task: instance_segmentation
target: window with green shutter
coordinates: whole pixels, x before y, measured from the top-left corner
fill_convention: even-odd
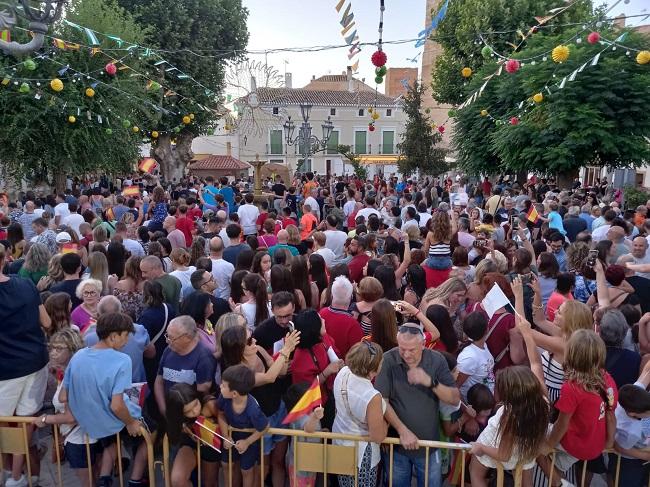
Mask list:
[[[355,131],[355,146],[354,150],[355,154],[367,154],[367,131]]]
[[[394,131],[382,131],[382,143],[381,154],[394,154]]]
[[[338,154],[338,150],[337,150],[339,143],[339,131],[334,131],[333,130],[327,144],[327,149],[326,153],[329,154]]]
[[[270,130],[270,154],[283,154],[283,134],[282,130]]]

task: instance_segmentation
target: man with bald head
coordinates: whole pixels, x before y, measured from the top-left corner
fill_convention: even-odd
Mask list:
[[[186,244],[185,237],[184,233],[180,230],[176,228],[176,218],[172,216],[165,217],[163,224],[163,228],[167,233],[167,237],[171,243],[172,249],[181,248],[185,248]]]
[[[28,242],[35,236],[35,232],[32,227],[33,222],[38,216],[34,213],[35,207],[34,202],[30,200],[26,202],[22,214],[18,217],[17,222],[21,225],[23,232],[25,240]]]
[[[212,272],[216,285],[214,292],[215,297],[228,300],[230,296],[230,282],[234,269],[233,264],[223,259],[224,244],[222,238],[216,235],[215,237],[211,238],[209,244],[210,254],[210,258],[212,262]]]
[[[278,242],[277,244],[270,247],[268,251],[272,258],[274,254],[278,249],[283,248],[287,249],[293,256],[299,255],[297,248],[292,246],[288,245],[289,233],[283,229],[278,232],[277,236]]]
[[[164,272],[162,261],[157,256],[147,256],[140,261],[140,269],[144,280],[149,281],[155,281],[161,284],[165,301],[168,304],[176,311],[180,302],[181,282],[176,277],[169,275]]]
[[[641,270],[637,269],[635,275],[643,278],[650,279],[650,254],[648,251],[648,242],[645,237],[636,237],[632,243],[632,252],[623,256],[627,258],[625,263],[639,264],[642,265]]]

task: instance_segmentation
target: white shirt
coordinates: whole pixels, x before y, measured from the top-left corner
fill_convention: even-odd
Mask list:
[[[382,218],[379,212],[374,208],[370,208],[366,207],[367,208],[363,208],[357,213],[357,217],[362,216],[366,221],[366,223],[368,219],[371,214],[375,214],[378,218]]]
[[[607,238],[607,233],[611,227],[612,226],[608,224],[604,224],[604,225],[599,226],[594,230],[592,232],[592,238],[593,242],[598,242]]]
[[[406,232],[408,228],[412,227],[419,228],[420,225],[418,223],[415,219],[411,219],[406,221],[402,224],[401,231]]]
[[[68,203],[63,202],[58,204],[54,207],[54,214],[55,218],[60,216],[60,221],[63,221],[64,218],[70,215],[69,206],[68,208]]]
[[[76,213],[72,213],[65,217],[61,220],[64,225],[68,226],[74,230],[80,238],[80,232],[79,228],[80,224],[84,223],[84,217]]]
[[[129,251],[132,256],[145,257],[144,247],[137,241],[129,238],[125,238],[122,242],[126,250]]]
[[[428,212],[424,212],[426,213],[418,213],[418,214],[420,218],[419,223],[419,227],[426,228],[426,226],[428,222],[432,217],[432,215]]]
[[[220,231],[218,235],[222,239],[224,248],[229,247],[230,245],[230,240],[224,226]],[[209,247],[208,245],[208,249],[209,251]]]
[[[318,219],[319,217],[320,219],[320,207],[316,199],[310,196],[304,200],[304,204],[306,204],[310,206],[312,213],[316,215]]]
[[[460,386],[460,392],[463,400],[467,402],[467,391],[475,384],[481,383],[489,387],[491,391],[494,391],[495,378],[494,377],[494,358],[485,344],[483,349],[472,343],[462,350],[457,359],[457,363],[458,371],[468,376],[464,383]]]
[[[336,256],[332,250],[326,247],[324,247],[315,251],[314,253],[319,255],[322,256],[325,262],[326,267],[328,268],[332,267],[336,259]]]
[[[333,252],[335,256],[335,259],[342,259],[344,256],[344,245],[347,239],[347,235],[345,232],[338,230],[327,230],[323,232],[326,237],[325,247]]]
[[[188,295],[194,291],[194,289],[191,283],[191,277],[192,273],[197,269],[193,266],[188,266],[188,269],[183,271],[181,270],[176,270],[170,273],[170,274],[178,279],[181,283],[181,300],[185,299]]]
[[[216,288],[214,292],[215,297],[221,298],[227,300],[230,296],[230,283],[231,277],[234,271],[234,266],[230,263],[221,258],[217,259],[211,258],[212,264],[212,273],[216,283]]]
[[[635,418],[631,418],[619,403],[615,411],[616,425],[615,441],[624,449],[645,448],[649,446],[644,429],[646,420],[639,420]],[[645,386],[641,382],[637,382],[633,385],[645,390]],[[631,458],[626,456],[623,455],[624,458]]]
[[[400,219],[401,217],[402,221],[406,220],[407,207],[408,208],[410,207],[415,209],[415,206],[411,203],[408,204],[401,208]]]
[[[650,264],[650,252],[646,251],[646,255],[642,258],[638,258],[634,257],[634,255],[630,253],[629,255],[634,259],[634,264]],[[638,276],[650,279],[650,273],[644,272],[636,272],[635,275]]]
[[[259,209],[255,205],[251,204],[245,204],[240,206],[237,212],[239,216],[244,235],[251,235],[257,233],[257,228],[256,223],[258,218],[260,214]]]
[[[346,218],[350,216],[354,211],[356,205],[356,201],[354,200],[347,200],[343,207],[343,211]]]

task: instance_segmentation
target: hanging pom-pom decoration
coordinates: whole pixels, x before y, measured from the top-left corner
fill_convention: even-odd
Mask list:
[[[157,139],[159,137],[159,133],[156,131],[152,131],[151,136],[153,139]]]
[[[22,93],[29,93],[30,89],[30,87],[28,83],[24,82],[20,85],[19,92]]]
[[[371,118],[374,120],[378,120],[380,117],[379,113],[376,110],[371,114]]]
[[[384,66],[380,66],[382,67],[377,67],[375,70],[375,74],[378,76],[382,76],[383,78],[387,72],[387,68]]]
[[[487,59],[488,58],[492,55],[493,51],[491,47],[486,45],[481,49],[481,53],[482,57]]]
[[[122,121],[122,123],[123,127],[128,129],[131,125],[131,122],[127,119],[126,119]]]
[[[482,109],[480,112],[480,114],[482,117],[486,117],[488,115],[488,111],[486,109]]]
[[[469,67],[464,67],[461,71],[461,73],[464,78],[468,78],[471,77],[472,73],[472,69]]]
[[[56,78],[51,80],[50,85],[51,89],[56,92],[60,92],[64,89],[64,85],[62,81],[60,79]]]
[[[85,95],[90,98],[94,97],[95,95],[95,91],[94,89],[89,87],[85,91]]]
[[[34,71],[36,69],[37,65],[35,61],[30,58],[27,58],[23,63],[24,67],[28,70],[30,71]]]
[[[562,63],[568,60],[570,54],[570,50],[568,46],[562,45],[557,45],[552,51],[552,58],[554,62],[558,63]]]
[[[184,115],[182,119],[183,124],[187,125],[191,123],[191,117],[188,115]]]
[[[134,133],[138,133],[140,130],[138,126],[136,126],[132,127],[133,134]]]
[[[372,64],[377,67],[381,67],[385,65],[387,61],[387,55],[382,51],[384,50],[379,49],[372,54],[371,59]]]
[[[650,51],[645,50],[639,52],[636,57],[636,60],[638,64],[643,65],[650,63]]]
[[[375,79],[375,83],[378,84],[382,84],[383,82],[383,77],[381,76],[376,76]]]
[[[541,92],[537,92],[539,93],[534,94],[532,98],[535,103],[540,103],[543,101],[544,97],[542,93]]]
[[[587,37],[587,39],[588,43],[593,45],[594,44],[598,43],[601,37],[599,33],[597,32],[591,32]]]
[[[449,118],[453,118],[456,117],[457,113],[457,110],[455,109],[450,109],[448,112],[448,116]]]
[[[70,115],[67,120],[68,120],[69,123],[72,124],[76,123],[76,117],[72,115]]]
[[[108,75],[113,76],[117,73],[117,68],[115,64],[111,62],[111,63],[106,64],[105,69],[105,71]]]
[[[105,131],[106,134],[108,135],[112,135],[113,131],[111,128],[107,128]]]
[[[505,66],[506,71],[511,74],[516,73],[520,68],[520,63],[518,60],[514,59],[510,59],[506,61]]]
[[[446,126],[442,125],[437,128],[437,129],[440,134],[443,134],[445,131],[445,127]]]
[[[191,120],[194,120],[195,119],[195,115],[194,113],[190,113],[189,116]]]
[[[512,117],[510,120],[510,124],[513,125],[517,125],[519,124],[519,120],[518,117]]]
[[[372,123],[368,125],[368,129],[370,132],[374,132],[375,131],[375,127]]]

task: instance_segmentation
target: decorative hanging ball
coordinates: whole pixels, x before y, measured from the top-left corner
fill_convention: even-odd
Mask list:
[[[117,72],[117,68],[115,64],[111,62],[111,63],[106,64],[105,69],[106,73],[111,76],[114,76]]]
[[[456,117],[457,113],[457,110],[455,109],[450,109],[448,112],[448,117],[452,118]]]
[[[570,50],[568,46],[562,45],[557,45],[552,51],[552,58],[554,62],[558,63],[562,63],[568,60],[570,54]]]
[[[539,26],[534,26],[531,28],[531,32],[534,34],[536,34],[539,30]]]
[[[19,92],[22,93],[29,93],[30,89],[30,87],[28,83],[24,82],[20,85]]]
[[[599,33],[597,32],[592,32],[587,36],[587,40],[589,44],[594,44],[598,43],[601,37]]]
[[[34,71],[36,69],[37,65],[35,61],[33,59],[29,58],[23,62],[24,67],[28,70],[30,71]]]
[[[434,122],[433,122],[430,124],[431,128],[435,130],[437,128],[437,124]]]
[[[70,115],[67,120],[68,120],[69,123],[72,124],[76,123],[76,117],[72,115]]]
[[[113,131],[111,128],[107,128],[105,131],[106,134],[108,135],[112,135]]]
[[[481,53],[482,57],[487,59],[488,58],[492,55],[493,51],[491,47],[486,45],[481,49]]]
[[[385,65],[387,61],[387,55],[380,49],[379,49],[372,54],[371,59],[372,64],[377,67],[381,67]]]
[[[488,115],[488,111],[486,109],[482,109],[480,112],[480,114],[482,117],[486,117]]]
[[[515,59],[508,59],[505,64],[505,68],[507,72],[511,74],[515,73],[519,70],[521,66],[519,61]]]
[[[375,79],[375,83],[378,84],[382,84],[383,82],[383,77],[381,76],[376,76]]]
[[[463,69],[462,67],[461,73],[464,78],[468,78],[471,77],[472,73],[472,69],[469,67],[464,67]]]
[[[230,131],[232,127],[230,126],[232,125],[226,124],[224,127],[224,128],[226,131]]]
[[[172,130],[176,133],[180,133],[181,129],[181,128],[177,126],[178,127],[176,127]]]
[[[375,74],[378,76],[385,76],[387,72],[387,68],[384,66],[380,66],[375,69]]]
[[[544,97],[542,93],[541,92],[537,92],[539,93],[534,94],[532,98],[535,103],[540,103],[543,101]]]
[[[134,126],[133,128],[132,126],[132,132],[134,133],[138,133],[140,130],[138,126]]]
[[[126,119],[122,121],[122,123],[123,127],[128,129],[131,125],[131,122],[127,119]]]
[[[194,113],[190,113],[189,116],[191,120],[194,120],[195,119],[195,115]]]
[[[442,125],[437,128],[437,129],[440,134],[443,134],[445,131],[445,127],[446,126]]]
[[[85,91],[85,95],[90,98],[94,97],[95,95],[95,91],[94,89],[89,87]]]
[[[153,139],[157,139],[159,137],[159,133],[156,131],[152,131],[151,136]]]
[[[162,86],[158,83],[154,81],[153,80],[147,88],[150,90],[156,91],[160,89],[161,87]]]
[[[64,85],[62,81],[60,79],[56,78],[51,80],[50,85],[51,89],[56,92],[60,92],[64,89]]]
[[[512,117],[510,120],[510,124],[513,125],[518,125],[519,123],[519,118],[517,117]]]
[[[371,118],[374,120],[378,120],[380,117],[379,113],[376,111],[375,111],[371,114]]]
[[[425,111],[426,114],[430,114],[430,110],[431,112],[430,108],[426,108]]]
[[[368,129],[370,132],[374,132],[375,130],[375,126],[372,124],[370,124],[368,125]]]
[[[182,119],[183,124],[187,125],[191,123],[191,119],[189,115],[184,115]]]
[[[643,65],[650,63],[650,51],[645,50],[639,52],[636,57],[636,60],[638,64]]]

